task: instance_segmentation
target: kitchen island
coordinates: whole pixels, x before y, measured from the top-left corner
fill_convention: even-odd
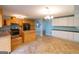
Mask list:
[[[10,53],[11,51],[11,36],[9,32],[3,32],[1,33],[0,34],[0,54],[1,54],[4,53],[2,54],[6,53]]]

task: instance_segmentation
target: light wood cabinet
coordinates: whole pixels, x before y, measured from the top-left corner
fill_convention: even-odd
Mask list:
[[[1,28],[3,24],[2,17],[2,9],[0,7],[0,26]]]
[[[21,19],[17,19],[16,17],[12,17],[14,18],[6,19],[6,23],[7,25],[11,25],[11,23],[16,23],[20,25],[21,27],[23,23],[23,20]]]
[[[23,41],[22,42],[22,37],[14,37],[16,38],[12,38],[11,43],[11,50],[13,51],[14,50],[21,45]]]
[[[26,31],[23,32],[23,38],[25,44],[26,42],[26,44],[31,42],[35,40],[36,40],[36,36],[35,27],[35,21],[31,19],[27,19],[26,18],[25,23],[29,23],[30,25],[30,30]]]
[[[26,18],[25,23],[29,23],[30,25],[30,30],[35,30],[35,20],[31,19],[27,19]]]
[[[23,37],[24,35],[24,43],[29,43],[35,40],[36,40],[36,35],[35,31],[29,30],[31,31],[25,31]]]

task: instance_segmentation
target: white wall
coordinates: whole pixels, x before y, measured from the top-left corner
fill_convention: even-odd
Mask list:
[[[75,15],[74,20],[74,25],[79,28],[79,6],[75,6],[75,13],[74,11]]]
[[[77,5],[75,6],[75,10],[74,14],[75,12],[74,16],[75,14],[74,19],[74,26],[78,28],[76,29],[79,29],[79,5]],[[74,40],[78,42],[79,42],[79,33],[74,33]]]

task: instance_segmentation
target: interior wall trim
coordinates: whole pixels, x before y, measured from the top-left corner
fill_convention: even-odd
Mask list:
[[[71,32],[75,32],[79,33],[79,29],[77,27],[73,26],[54,26],[52,30],[63,31]]]
[[[59,18],[71,17],[75,16],[74,15],[73,13],[72,15],[62,16],[58,17],[54,17],[54,19]]]

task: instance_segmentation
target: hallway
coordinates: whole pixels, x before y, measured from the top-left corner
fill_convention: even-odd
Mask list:
[[[38,39],[38,40],[31,43],[27,45],[26,44],[20,47],[11,53],[14,54],[30,54],[31,53],[38,54],[43,53],[41,54],[50,53],[48,54],[52,53],[54,54],[58,53],[56,54],[69,53],[67,54],[79,53],[79,44],[78,46],[79,43],[69,41],[65,40],[52,37],[44,37],[46,36],[43,37]]]

